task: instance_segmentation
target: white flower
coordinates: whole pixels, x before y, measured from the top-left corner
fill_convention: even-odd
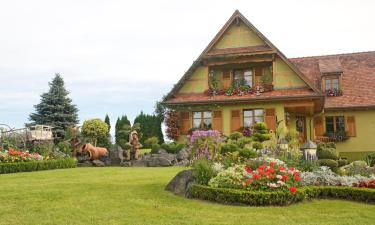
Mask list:
[[[282,179],[282,176],[281,175],[277,175],[276,178],[281,179]]]
[[[280,180],[276,182],[278,183],[277,184],[281,185],[279,186],[284,186],[285,184],[286,183]]]

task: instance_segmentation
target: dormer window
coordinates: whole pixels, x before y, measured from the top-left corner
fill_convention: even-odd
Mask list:
[[[325,80],[325,91],[333,90],[338,89],[336,90],[340,89],[339,84],[339,78],[337,77],[326,77]]]

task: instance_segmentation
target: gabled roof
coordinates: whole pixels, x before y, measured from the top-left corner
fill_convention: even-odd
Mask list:
[[[341,88],[343,92],[343,96],[329,97],[326,98],[324,106],[325,110],[333,110],[354,109],[371,108],[375,108],[375,51],[370,52],[365,52],[331,55],[315,56],[296,58],[289,59],[311,80],[320,86],[321,76],[320,62],[335,62],[336,66],[340,64],[342,73],[341,76]],[[329,71],[337,71],[337,68],[330,68]]]
[[[212,49],[215,45],[221,38],[228,29],[233,22],[240,20],[247,26],[256,34],[257,34],[260,39],[264,41],[268,45],[261,47],[256,47],[265,50],[272,50],[293,70],[313,91],[317,93],[321,93],[320,89],[311,82],[304,74],[300,72],[298,68],[286,58],[284,54],[273,45],[262,33],[241,14],[237,9],[233,14],[217,34],[214,38],[204,50],[197,59],[197,60],[193,62],[189,69],[184,75],[172,89],[165,98],[166,101],[171,98],[181,88],[184,83],[192,74],[197,67],[202,64],[202,59],[208,54],[214,54],[218,52],[226,54],[238,51],[246,51],[242,48],[230,49],[226,49],[216,50]]]

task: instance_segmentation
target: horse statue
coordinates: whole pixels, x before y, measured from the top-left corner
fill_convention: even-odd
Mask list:
[[[96,147],[89,143],[85,143],[81,148],[81,154],[88,154],[90,158],[90,160],[94,160],[98,159],[103,156],[107,156],[108,152],[106,148],[98,147]]]

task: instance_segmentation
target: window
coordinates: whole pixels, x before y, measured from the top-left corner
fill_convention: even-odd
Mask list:
[[[345,120],[344,116],[329,116],[325,118],[326,126],[326,133],[332,133],[341,132],[345,132]]]
[[[244,110],[243,113],[244,123],[244,127],[251,127],[254,123],[259,122],[263,122],[264,120],[264,110],[262,109],[256,109],[252,110]]]
[[[251,87],[253,86],[253,70],[251,69],[244,69],[240,70],[234,70],[234,72],[233,83],[235,87],[238,87],[242,85],[247,85]]]
[[[210,129],[212,126],[212,115],[211,111],[205,111],[201,112],[193,112],[193,128],[200,129]]]
[[[325,78],[325,91],[331,90],[335,90],[336,88],[336,90],[340,89],[339,86],[339,78],[335,77],[334,78],[330,77],[326,77],[328,78]]]

